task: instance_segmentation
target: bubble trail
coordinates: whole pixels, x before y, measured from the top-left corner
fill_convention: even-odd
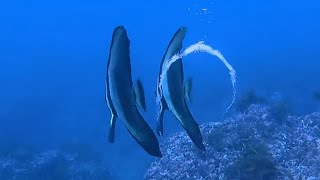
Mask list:
[[[179,59],[188,56],[189,54],[196,53],[207,53],[213,56],[215,56],[224,63],[229,72],[230,78],[232,84],[233,92],[233,96],[232,100],[230,104],[226,109],[226,112],[231,108],[235,101],[236,95],[236,72],[232,66],[231,65],[218,50],[214,49],[208,45],[207,45],[203,43],[205,42],[201,41],[197,43],[192,45],[185,49],[184,53],[173,55],[170,59],[166,61],[166,65],[163,67],[162,72],[160,76],[160,87],[162,87],[162,84],[163,78],[173,63]]]

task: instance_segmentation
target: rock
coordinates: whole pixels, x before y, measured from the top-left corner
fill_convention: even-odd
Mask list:
[[[145,179],[222,179],[260,180],[289,179],[320,179],[320,113],[315,113],[302,117],[290,116],[284,120],[284,122],[279,123],[271,112],[269,107],[258,105],[251,105],[247,111],[219,123],[209,123],[201,125],[201,129],[207,152],[203,152],[195,147],[185,132],[179,132],[168,138],[164,142],[161,146],[163,154],[163,158],[158,158],[150,165],[145,174]]]
[[[105,164],[101,162],[91,161],[82,161],[76,153],[69,153],[56,150],[46,152],[31,154],[28,160],[15,159],[11,157],[0,158],[0,179],[21,180],[31,180],[35,179],[54,180],[58,179],[61,180],[78,180],[97,179],[95,180],[104,179],[113,179],[114,175],[112,175],[110,171]]]

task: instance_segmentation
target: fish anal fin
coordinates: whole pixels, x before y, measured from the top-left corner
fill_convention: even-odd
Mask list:
[[[163,137],[163,123],[164,113],[166,109],[163,107],[163,105],[160,106],[160,110],[157,120],[157,128],[156,126],[157,135]]]
[[[116,119],[117,117],[113,114],[111,114],[111,117],[109,131],[109,136],[108,138],[110,143],[113,143],[115,139],[115,127]]]

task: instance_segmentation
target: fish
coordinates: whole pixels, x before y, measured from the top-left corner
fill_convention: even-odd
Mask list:
[[[195,145],[201,150],[205,151],[205,147],[203,143],[201,132],[199,126],[193,117],[189,109],[187,104],[186,99],[191,99],[189,93],[191,89],[191,81],[184,83],[184,77],[182,60],[181,58],[174,62],[169,69],[165,75],[161,77],[167,63],[173,55],[180,53],[182,46],[182,42],[184,39],[187,29],[186,27],[180,27],[176,32],[172,38],[161,61],[156,94],[157,94],[160,108],[157,121],[157,133],[159,136],[163,136],[163,126],[164,112],[167,110],[171,111],[183,127]]]
[[[126,30],[124,26],[117,26],[114,30],[110,47],[109,57],[107,63],[105,98],[108,108],[110,111],[111,115],[109,131],[109,142],[113,143],[115,139],[115,123],[118,118],[122,119],[129,133],[146,152],[151,155],[157,157],[162,157],[162,153],[161,153],[158,140],[154,132],[146,122],[140,113],[136,105],[135,98],[141,95],[136,95],[133,87],[130,54],[130,41]]]

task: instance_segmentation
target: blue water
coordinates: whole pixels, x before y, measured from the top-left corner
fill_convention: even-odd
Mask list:
[[[0,2],[0,133],[0,147],[5,148],[14,145],[31,147],[38,150],[56,149],[65,144],[76,143],[86,144],[100,152],[108,163],[108,167],[122,179],[141,179],[145,169],[153,158],[143,151],[127,132],[123,122],[118,121],[116,131],[116,143],[110,144],[107,139],[110,114],[104,100],[106,64],[113,30],[117,25],[125,25],[131,42],[131,57],[134,80],[140,78],[144,84],[148,111],[142,114],[150,126],[155,129],[157,108],[155,98],[157,77],[162,56],[174,32],[182,25],[189,28],[184,44],[184,48],[201,40],[222,52],[237,72],[237,85],[238,95],[252,87],[267,97],[277,92],[291,103],[293,114],[304,114],[319,110],[320,103],[313,98],[312,92],[320,89],[320,60],[320,22],[320,4],[317,0],[303,1],[272,1],[259,2],[252,0],[245,1],[199,0],[173,1],[169,0],[157,1],[58,1],[23,1],[15,0]],[[225,110],[231,100],[232,94],[228,71],[218,59],[208,55],[195,54],[187,57],[184,62],[185,78],[192,77],[194,86],[192,94],[194,101],[190,106],[191,111],[199,124],[206,122],[223,120]],[[171,113],[165,113],[165,136],[183,130]]]

